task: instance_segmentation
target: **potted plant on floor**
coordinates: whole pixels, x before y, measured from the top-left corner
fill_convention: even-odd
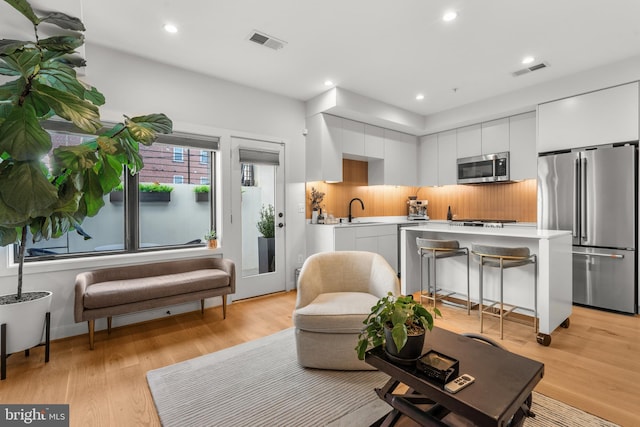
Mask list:
[[[104,204],[104,196],[119,184],[124,164],[133,175],[144,166],[138,150],[139,144],[151,145],[159,133],[171,133],[173,123],[163,113],[130,118],[104,131],[97,108],[104,103],[104,97],[97,89],[78,80],[75,69],[84,65],[84,60],[75,56],[75,50],[84,44],[84,26],[79,19],[57,12],[51,12],[38,17],[26,0],[4,0],[29,21],[28,27],[34,29],[35,39],[27,41],[2,39],[0,43],[0,73],[12,80],[0,85],[0,226],[0,245],[18,244],[17,293],[0,297],[0,324],[6,324],[6,341],[8,354],[27,349],[41,343],[45,315],[51,305],[51,291],[22,293],[25,246],[29,230],[34,242],[59,237],[73,230],[89,238],[79,226],[85,218],[96,215]],[[97,137],[78,145],[53,148],[50,135],[44,130],[42,122],[54,116],[72,122],[79,130]],[[45,38],[40,32],[42,23],[58,29],[58,34]],[[30,306],[38,306],[39,314],[30,312]]]
[[[217,248],[217,235],[216,231],[212,229],[209,232],[204,235],[204,239],[207,241],[208,247],[209,249],[213,249]]]
[[[267,207],[263,205],[260,214],[260,219],[256,224],[257,227],[262,236],[258,237],[259,273],[262,273],[275,271],[275,235],[274,212],[274,206],[270,204]]]
[[[433,308],[434,316],[421,304],[414,300],[412,296],[402,296],[394,297],[391,293],[379,299],[364,322],[365,327],[359,335],[356,349],[359,360],[364,360],[365,353],[370,346],[374,347],[384,344],[387,355],[393,360],[399,362],[414,362],[422,353],[426,330],[432,330],[434,322],[434,317],[441,316],[439,309]]]

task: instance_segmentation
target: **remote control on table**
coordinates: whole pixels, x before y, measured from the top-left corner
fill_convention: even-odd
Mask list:
[[[453,394],[457,392],[471,384],[472,384],[476,379],[468,374],[464,374],[450,382],[445,385],[445,390]]]

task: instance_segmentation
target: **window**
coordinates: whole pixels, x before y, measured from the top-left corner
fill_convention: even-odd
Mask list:
[[[209,163],[208,160],[209,156],[207,151],[201,150],[200,153],[200,163],[204,165],[206,165]]]
[[[140,152],[145,165],[138,175],[132,176],[125,171],[122,178],[125,189],[138,188],[137,198],[126,191],[113,192],[105,197],[105,205],[95,217],[85,219],[81,229],[92,238],[86,240],[74,230],[59,238],[41,241],[34,244],[29,236],[27,248],[27,260],[32,261],[54,258],[88,256],[96,254],[149,251],[203,244],[203,235],[215,226],[217,209],[215,193],[217,180],[216,155],[218,148],[218,138],[175,133],[171,135],[161,135],[155,143],[150,146],[140,145]],[[90,137],[65,131],[50,131],[54,145],[76,145]],[[211,183],[212,203],[198,203],[195,196],[195,186]],[[192,171],[189,166],[200,162],[202,152],[206,152],[206,158],[213,160],[206,166]],[[182,161],[174,162],[178,153]]]
[[[184,162],[184,155],[183,148],[181,147],[174,147],[173,150],[173,162],[180,162],[180,163]]]

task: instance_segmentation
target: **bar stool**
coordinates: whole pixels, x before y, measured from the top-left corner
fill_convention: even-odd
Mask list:
[[[416,243],[420,257],[420,290],[421,298],[425,298],[433,301],[434,308],[437,301],[457,293],[455,292],[437,288],[436,260],[440,259],[466,255],[467,267],[467,292],[466,296],[467,302],[467,311],[470,315],[471,304],[469,294],[469,251],[467,247],[460,247],[458,241],[454,240],[439,240],[416,237]],[[427,258],[427,296],[423,292],[423,258]],[[434,281],[433,288],[431,285],[431,261],[433,259]]]
[[[505,312],[505,305],[503,300],[504,282],[503,275],[504,269],[534,264],[534,319],[533,321],[534,333],[537,333],[537,256],[530,253],[529,249],[525,247],[501,247],[485,245],[472,244],[472,254],[478,258],[479,266],[479,301],[480,323],[480,332],[483,333],[483,316],[485,314],[500,318],[500,339],[503,339],[503,320],[516,309],[520,309],[531,310],[525,308],[511,305],[507,305],[507,309]],[[483,279],[483,266],[495,267],[500,269],[500,300],[484,308]],[[499,313],[494,312],[494,307],[499,304]]]

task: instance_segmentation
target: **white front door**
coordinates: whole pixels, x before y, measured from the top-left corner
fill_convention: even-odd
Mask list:
[[[236,292],[233,299],[242,299],[285,290],[285,227],[284,208],[285,204],[284,191],[284,144],[242,138],[232,137],[231,168],[232,185],[233,231],[241,234],[236,241],[241,242],[242,254],[236,262]]]

